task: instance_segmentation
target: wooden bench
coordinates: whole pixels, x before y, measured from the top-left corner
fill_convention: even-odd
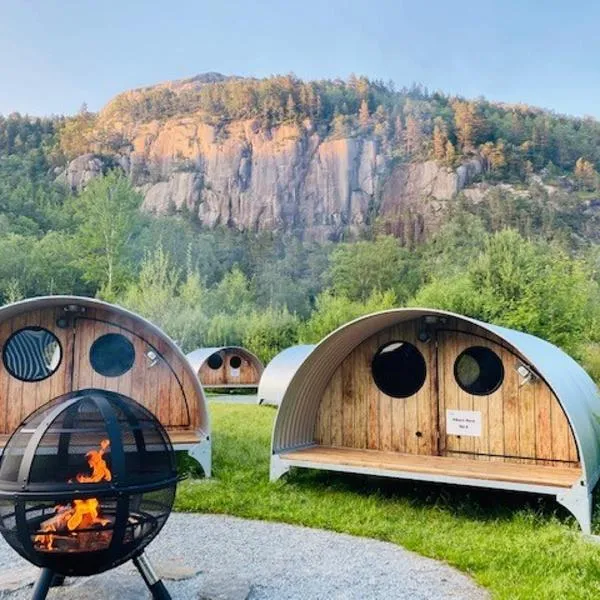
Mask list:
[[[306,466],[314,464],[330,470],[340,470],[344,467],[352,467],[354,472],[363,468],[369,471],[378,470],[383,474],[388,471],[394,472],[396,477],[403,473],[410,479],[419,474],[424,474],[439,477],[505,482],[562,488],[570,488],[581,476],[581,469],[516,463],[511,463],[436,456],[424,456],[372,450],[319,446],[310,447],[283,453],[280,457],[293,466]]]

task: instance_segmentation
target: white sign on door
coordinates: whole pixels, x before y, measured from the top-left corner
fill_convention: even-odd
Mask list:
[[[477,437],[481,437],[481,412],[477,411],[446,410],[446,433],[450,435],[460,435]]]

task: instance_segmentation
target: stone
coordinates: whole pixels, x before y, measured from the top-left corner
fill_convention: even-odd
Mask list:
[[[39,568],[32,565],[28,565],[20,567],[7,569],[0,571],[0,593],[15,591],[34,584],[38,577],[40,572]]]
[[[214,575],[200,583],[201,590],[198,596],[198,600],[245,600],[249,597],[252,590],[252,586],[246,582],[238,580],[230,574]]]
[[[198,575],[202,571],[198,568],[196,568],[177,559],[172,559],[168,561],[153,563],[153,566],[159,578],[175,581],[190,579]]]
[[[86,154],[76,158],[69,163],[65,171],[56,178],[57,182],[67,186],[74,192],[81,192],[91,180],[102,175],[107,170],[108,166],[106,162],[100,157],[93,154]]]
[[[132,575],[121,573],[108,572],[91,577],[66,579],[66,585],[51,588],[47,596],[48,600],[97,600],[103,598],[119,598],[123,600],[138,598],[147,598],[149,594],[143,581],[138,574]]]

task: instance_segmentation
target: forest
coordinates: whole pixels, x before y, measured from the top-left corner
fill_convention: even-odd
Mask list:
[[[371,311],[406,305],[438,307],[527,331],[552,341],[579,359],[596,379],[600,373],[600,248],[594,241],[595,221],[582,210],[597,198],[600,157],[600,124],[593,119],[565,117],[527,106],[507,106],[448,97],[416,86],[398,91],[391,85],[352,76],[348,81],[302,82],[291,75],[263,80],[221,79],[176,88],[151,88],[121,95],[98,116],[84,109],[74,117],[33,118],[16,114],[0,118],[0,302],[5,303],[34,295],[70,293],[94,296],[124,305],[163,327],[187,351],[199,346],[242,344],[267,360],[284,347],[301,342],[315,342],[344,322]],[[331,136],[364,134],[378,137],[398,160],[436,159],[452,166],[474,154],[487,158],[486,180],[528,187],[528,196],[511,194],[500,186],[483,202],[471,203],[463,194],[451,201],[441,228],[423,243],[410,246],[380,232],[375,224],[359,236],[338,243],[305,241],[299,236],[274,232],[241,232],[225,228],[205,229],[191,215],[152,216],[140,211],[142,196],[120,170],[110,170],[76,195],[54,180],[67,161],[100,136],[114,151],[120,142],[97,124],[116,114],[140,121],[199,110],[212,122],[254,117],[262,120],[265,127],[287,120],[312,119]],[[549,182],[563,189],[557,200],[551,201],[543,187]]]

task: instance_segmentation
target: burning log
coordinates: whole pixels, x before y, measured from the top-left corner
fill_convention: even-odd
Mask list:
[[[77,530],[88,530],[95,527],[105,527],[112,522],[100,516],[100,504],[97,498],[90,498],[86,499],[74,499],[70,506],[59,505],[55,507],[56,514],[40,524],[40,533],[35,536],[34,541],[40,549],[53,550],[56,537],[60,534],[68,533],[72,536],[77,536]],[[100,442],[100,450],[90,450],[85,456],[92,471],[91,475],[78,474],[75,479],[80,483],[97,483],[103,481],[111,481],[112,475],[103,457],[110,445],[110,441],[105,439]],[[86,536],[81,535],[81,542],[88,544],[89,533],[95,538],[100,532],[86,532]],[[108,541],[113,532],[109,532]]]

